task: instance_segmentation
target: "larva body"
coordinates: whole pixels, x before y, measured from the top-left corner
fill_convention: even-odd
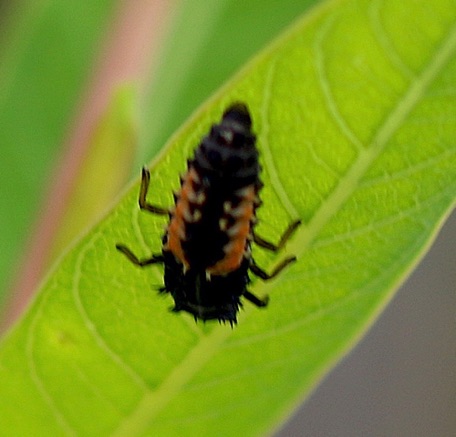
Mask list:
[[[141,267],[157,263],[164,264],[164,286],[160,291],[170,293],[175,301],[174,312],[185,311],[202,320],[214,319],[235,324],[242,297],[259,307],[265,307],[268,299],[260,299],[248,291],[249,271],[264,280],[274,278],[284,267],[296,260],[294,256],[286,258],[269,274],[256,265],[251,254],[251,245],[253,241],[259,246],[275,252],[281,249],[300,223],[298,219],[287,228],[276,246],[255,234],[256,210],[260,205],[259,192],[261,188],[259,159],[249,111],[243,103],[237,103],[230,106],[223,115],[220,123],[213,125],[196,149],[193,158],[189,160],[187,170],[181,179],[180,189],[175,195],[175,205],[170,210],[149,204],[146,199],[149,187],[150,175],[148,170],[143,169],[139,203],[141,209],[156,214],[169,216],[169,222],[163,240],[162,253],[143,260],[138,259],[125,245],[117,244],[116,248],[126,255],[130,261]]]

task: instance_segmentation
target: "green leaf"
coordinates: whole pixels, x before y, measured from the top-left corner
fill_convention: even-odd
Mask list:
[[[170,313],[171,297],[158,295],[153,289],[163,281],[161,268],[137,269],[115,251],[116,242],[126,243],[141,256],[159,250],[164,219],[139,212],[137,206],[138,184],[133,187],[106,218],[71,249],[50,274],[33,306],[0,346],[0,415],[3,429],[12,429],[16,435],[234,435],[258,435],[270,433],[363,333],[421,257],[456,201],[456,108],[454,98],[456,71],[456,5],[453,1],[437,0],[430,5],[412,1],[344,1],[326,2],[305,17],[239,73],[178,132],[152,167],[152,196],[156,204],[170,204],[178,178],[199,139],[232,100],[246,100],[251,110],[262,158],[264,187],[259,233],[276,239],[294,216],[305,222],[277,260],[256,248],[253,255],[262,266],[270,267],[288,254],[296,254],[299,261],[272,282],[253,281],[252,290],[257,295],[271,294],[270,307],[262,311],[246,303],[235,329],[215,323],[195,324],[189,315]]]

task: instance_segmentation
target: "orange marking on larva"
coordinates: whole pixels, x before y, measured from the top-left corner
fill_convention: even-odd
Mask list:
[[[188,260],[186,259],[184,251],[181,244],[185,234],[185,229],[184,229],[186,220],[185,218],[189,216],[189,199],[193,192],[193,183],[198,177],[194,169],[191,167],[184,177],[184,178],[176,205],[174,214],[170,222],[167,233],[168,233],[168,239],[167,244],[168,248],[174,255],[178,259],[187,267],[189,266]]]
[[[254,213],[253,201],[255,196],[255,190],[253,186],[249,186],[250,189],[246,191],[243,199],[233,212],[235,213],[236,221],[231,229],[236,228],[236,232],[231,236],[230,241],[224,246],[225,257],[206,270],[207,272],[214,275],[223,275],[235,270],[239,267],[243,259],[244,254],[248,238],[250,234],[251,226],[251,219]],[[227,232],[230,235],[229,229]]]
[[[228,243],[225,247],[228,251],[227,256],[213,266],[207,269],[207,272],[213,275],[223,275],[235,270],[239,267],[242,261],[245,248],[245,243],[240,239]]]
[[[211,274],[216,275],[221,275],[226,274],[238,268],[242,261],[250,228],[250,224],[247,222],[242,224],[242,226],[237,234],[235,238],[231,239],[229,243],[225,247],[225,257],[206,270]]]

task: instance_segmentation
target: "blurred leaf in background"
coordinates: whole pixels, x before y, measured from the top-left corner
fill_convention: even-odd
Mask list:
[[[56,163],[61,156],[61,147],[72,119],[76,114],[82,90],[100,47],[100,42],[108,27],[116,2],[112,0],[42,1],[25,0],[2,3],[2,13],[0,17],[0,141],[1,148],[0,169],[0,240],[0,303],[4,299],[6,288],[12,278],[12,274],[21,268],[16,264],[22,257],[21,251],[28,249],[24,245],[30,235],[31,227],[35,222],[49,182],[49,176],[54,175]]]

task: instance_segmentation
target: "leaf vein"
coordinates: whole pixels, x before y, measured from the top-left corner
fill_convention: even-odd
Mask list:
[[[37,303],[36,311],[31,321],[27,334],[25,348],[28,366],[32,382],[36,387],[39,394],[48,406],[59,427],[69,436],[76,436],[77,434],[57,405],[53,398],[47,389],[44,381],[40,375],[37,367],[34,353],[35,349],[35,333],[36,333],[39,320],[42,316],[42,310],[49,297],[51,289],[51,287],[48,292],[42,294],[41,301]]]
[[[400,57],[396,49],[382,25],[380,15],[383,0],[375,0],[370,3],[368,10],[369,17],[373,30],[378,41],[381,46],[393,65],[409,80],[415,80],[415,75],[412,70],[408,67]]]
[[[264,163],[271,181],[271,185],[277,194],[280,201],[287,212],[292,217],[299,217],[298,213],[288,196],[286,191],[282,183],[276,167],[274,163],[274,159],[269,145],[270,143],[268,138],[269,134],[269,118],[267,112],[271,100],[273,79],[276,66],[276,61],[272,61],[266,77],[266,83],[264,88],[263,101],[261,108],[262,127],[261,136],[262,151]]]
[[[298,255],[304,252],[322,228],[356,189],[359,188],[362,177],[388,144],[388,142],[397,131],[435,77],[451,57],[456,48],[456,27],[452,28],[447,38],[436,52],[433,58],[429,61],[428,66],[410,85],[403,96],[397,103],[384,122],[378,129],[371,142],[358,156],[351,167],[324,203],[323,202],[309,223],[306,229],[297,232],[296,238],[288,244],[287,250]]]
[[[335,15],[330,15],[327,20],[323,24],[320,30],[316,33],[314,41],[313,48],[318,79],[319,79],[325,102],[330,114],[343,135],[354,145],[357,150],[361,152],[363,149],[363,144],[349,127],[339,111],[334,97],[332,93],[330,84],[326,73],[325,60],[323,46],[324,39],[329,32],[335,20]]]
[[[96,325],[90,317],[83,303],[80,292],[80,284],[82,273],[82,267],[86,254],[91,246],[94,246],[98,236],[95,234],[81,249],[76,260],[75,265],[72,288],[72,295],[75,306],[79,313],[86,328],[91,334],[100,350],[101,350],[117,365],[128,375],[136,385],[144,389],[148,388],[147,384],[140,375],[136,372],[115,352],[108,345],[98,330]]]

